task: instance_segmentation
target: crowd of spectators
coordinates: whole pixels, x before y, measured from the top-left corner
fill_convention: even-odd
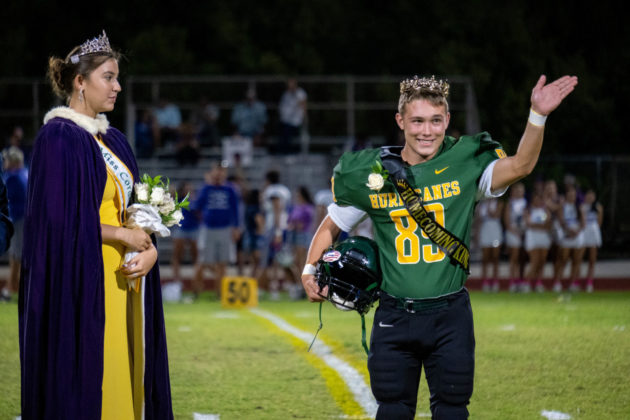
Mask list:
[[[283,93],[279,94],[277,106],[277,118],[272,119],[267,105],[257,97],[257,90],[253,87],[247,88],[242,99],[234,104],[229,113],[221,114],[221,109],[205,96],[200,97],[197,107],[187,112],[181,110],[179,105],[167,97],[161,97],[153,107],[148,109],[139,109],[135,118],[135,141],[136,155],[142,159],[150,158],[159,153],[174,157],[181,166],[197,166],[204,148],[220,147],[224,149],[239,149],[240,156],[250,156],[254,147],[262,147],[275,154],[290,154],[299,150],[299,141],[302,130],[306,128],[307,114],[307,94],[294,78],[289,78]],[[278,123],[272,127],[271,121]]]
[[[6,231],[4,218],[8,217],[12,225],[13,232],[7,252],[9,261],[9,270],[8,277],[0,292],[0,301],[9,301],[18,291],[21,263],[23,231],[28,177],[28,166],[30,154],[30,149],[24,145],[24,131],[21,126],[15,126],[8,137],[0,156],[0,173],[2,177],[0,184],[0,202],[8,204],[8,214],[0,213],[0,253],[4,252]]]
[[[299,185],[292,191],[282,181],[282,172],[270,169],[265,175],[262,188],[251,187],[241,164],[240,155],[236,153],[229,159],[214,162],[206,173],[204,183],[195,188],[191,182],[186,181],[177,186],[177,193],[180,198],[190,193],[191,208],[185,212],[182,224],[173,231],[173,251],[172,255],[173,281],[183,282],[180,268],[184,259],[194,266],[193,283],[193,301],[197,298],[209,283],[213,294],[220,295],[220,280],[231,265],[238,275],[250,276],[257,279],[262,298],[277,299],[284,290],[293,299],[302,299],[301,271],[312,236],[326,214],[328,205],[334,202],[330,183],[322,189],[313,191],[309,185]],[[367,219],[346,235],[358,235],[372,237],[372,223]],[[355,150],[367,145],[362,142]],[[183,253],[187,246],[189,254]]]
[[[193,289],[195,299],[205,290],[207,281],[211,284],[210,288],[216,295],[220,295],[220,280],[225,274],[228,266],[233,266],[237,274],[250,276],[257,279],[262,294],[276,300],[284,289],[292,298],[301,298],[302,292],[300,280],[301,264],[314,231],[316,219],[316,207],[306,186],[301,186],[293,192],[280,181],[280,172],[273,170],[266,173],[264,186],[260,189],[250,187],[241,173],[228,169],[224,162],[216,161],[207,172],[203,185],[196,189],[187,181],[178,186],[178,195],[190,194],[191,207],[185,214],[181,226],[174,228],[172,262],[174,281],[183,281],[180,268],[185,257],[185,247],[190,251],[188,260],[194,265]]]

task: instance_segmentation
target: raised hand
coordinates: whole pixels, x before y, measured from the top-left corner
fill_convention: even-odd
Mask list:
[[[531,97],[531,105],[533,110],[538,114],[546,116],[556,109],[563,100],[567,96],[573,91],[578,82],[577,76],[564,76],[546,85],[546,76],[542,75],[533,89]]]

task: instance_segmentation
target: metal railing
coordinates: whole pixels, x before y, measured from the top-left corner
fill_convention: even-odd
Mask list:
[[[283,76],[255,75],[233,75],[229,76],[129,76],[126,80],[126,131],[133,142],[133,127],[137,109],[147,109],[155,106],[162,95],[168,97],[183,110],[192,110],[198,105],[190,99],[198,100],[201,92],[208,92],[203,95],[223,112],[231,110],[242,98],[246,89],[254,89],[258,94],[258,99],[262,101],[271,113],[276,112],[279,99],[284,90],[287,77]],[[339,128],[339,124],[329,123],[326,131],[310,136],[322,139],[327,137],[352,138],[357,134],[358,128],[357,114],[363,112],[381,113],[385,114],[393,127],[393,118],[397,105],[401,76],[297,76],[298,81],[308,94],[308,113],[327,112],[337,114],[333,120],[337,121],[344,120],[344,129]],[[478,132],[480,126],[474,89],[472,79],[467,76],[450,76],[451,91],[458,94],[448,102],[452,110],[463,114],[461,126],[466,132]],[[177,90],[185,87],[183,94]],[[198,96],[191,98],[192,91]]]
[[[398,85],[403,76],[319,76],[308,75],[296,77],[298,81],[308,94],[308,111],[312,141],[331,142],[354,138],[358,131],[365,132],[378,136],[396,127],[393,119],[399,94]],[[138,110],[154,108],[161,96],[167,96],[184,112],[191,112],[197,107],[200,97],[204,96],[221,111],[224,127],[228,126],[229,112],[243,97],[246,90],[252,88],[257,91],[259,100],[263,101],[272,116],[277,113],[277,105],[287,80],[286,76],[254,75],[181,76],[139,76],[129,75],[123,80],[124,114],[124,129],[131,143],[135,140],[134,127]],[[0,126],[7,131],[6,127],[16,121],[36,132],[40,126],[43,115],[50,107],[61,103],[51,93],[44,79],[24,78],[0,79]],[[480,127],[474,89],[472,79],[467,76],[448,76],[451,87],[450,109],[458,115],[458,128],[463,132],[478,132]],[[375,125],[379,120],[383,121],[380,126]]]

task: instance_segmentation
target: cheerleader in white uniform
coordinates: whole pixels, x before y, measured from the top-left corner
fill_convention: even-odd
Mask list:
[[[553,274],[554,279],[562,277],[559,273],[561,259],[559,250],[560,248],[560,242],[562,235],[562,228],[559,221],[559,215],[562,205],[562,201],[557,189],[557,183],[553,180],[547,180],[544,185],[543,195],[546,207],[550,212],[552,221],[551,234],[552,242],[549,254],[551,260],[552,260],[554,269]],[[560,281],[554,284],[554,292],[562,292],[562,287]]]
[[[521,251],[522,253],[524,227],[523,220],[523,215],[528,201],[524,198],[525,192],[525,188],[523,184],[519,182],[510,186],[510,197],[506,207],[504,217],[506,246],[509,254],[509,279],[510,277],[509,291],[514,292],[518,290],[521,282],[522,274]]]
[[[477,207],[478,216],[481,223],[479,231],[479,245],[482,250],[482,271],[481,275],[483,280],[482,289],[485,293],[490,291],[497,292],[499,289],[498,272],[500,252],[503,241],[503,230],[501,221],[501,217],[503,210],[503,202],[494,197],[480,201]],[[488,277],[488,272],[491,266],[492,272],[492,277]]]
[[[594,272],[598,249],[602,245],[601,227],[603,219],[603,207],[600,203],[596,201],[596,194],[594,190],[590,189],[585,193],[584,202],[581,207],[585,216],[584,243],[585,251],[587,255],[588,263],[586,282],[586,288],[587,292],[593,292],[593,286]]]
[[[526,287],[532,284],[530,283],[536,280],[535,290],[538,292],[544,292],[544,286],[542,280],[544,268],[546,261],[548,252],[552,241],[550,232],[552,224],[551,214],[545,203],[541,193],[535,193],[532,197],[532,201],[524,216],[526,225],[525,238],[525,248],[529,256],[530,263],[526,275]]]
[[[569,188],[566,192],[565,199],[559,214],[559,219],[563,232],[563,236],[560,242],[560,261],[555,280],[554,291],[561,280],[565,266],[569,259],[571,260],[570,283],[570,291],[580,291],[580,285],[578,280],[579,276],[580,267],[584,252],[584,234],[585,220],[584,215],[577,203],[577,196],[575,188]]]

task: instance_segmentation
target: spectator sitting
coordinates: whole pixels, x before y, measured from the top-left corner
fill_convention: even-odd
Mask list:
[[[160,147],[172,145],[176,140],[178,136],[178,131],[182,121],[181,113],[179,107],[173,103],[169,102],[166,98],[160,98],[158,105],[153,111],[157,124],[158,130],[158,134],[155,139],[156,146]]]
[[[141,110],[135,123],[135,144],[136,156],[139,158],[148,158],[152,157],[154,149],[154,142],[155,120],[150,110]]]
[[[231,118],[231,122],[236,128],[238,132],[241,136],[248,137],[252,139],[256,145],[261,145],[265,126],[267,122],[267,113],[266,106],[261,102],[256,99],[256,94],[255,89],[251,88],[246,91],[245,100],[235,105],[232,112]]]
[[[199,140],[202,147],[208,147],[217,146],[219,139],[219,133],[217,124],[220,113],[220,109],[215,105],[209,102],[207,98],[204,95],[200,100],[198,109],[192,114],[191,121],[197,131]]]
[[[236,160],[238,159],[238,163],[244,167],[248,167],[252,164],[253,156],[253,143],[252,139],[241,135],[236,127],[234,127],[232,136],[222,138],[222,157],[223,161],[227,161],[229,166],[233,167],[237,164]]]
[[[180,166],[190,165],[192,166],[196,166],[201,156],[199,145],[194,128],[191,124],[183,124],[180,130],[180,134],[176,145],[175,158]]]
[[[281,97],[279,105],[280,125],[280,131],[278,139],[277,153],[290,153],[296,151],[296,146],[294,143],[294,138],[299,136],[302,127],[306,118],[307,93],[298,85],[296,78],[289,78],[287,81],[287,88]]]

